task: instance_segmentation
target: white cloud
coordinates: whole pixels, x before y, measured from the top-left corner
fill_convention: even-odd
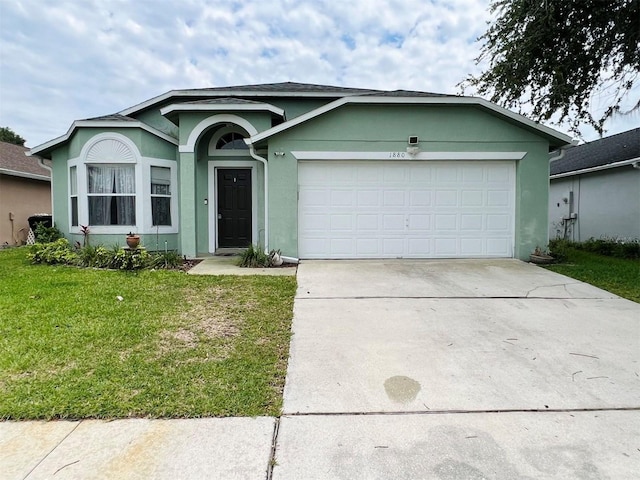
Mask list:
[[[411,89],[457,94],[456,85],[470,73],[479,72],[473,61],[480,46],[474,41],[486,28],[488,0],[354,0],[350,2],[331,2],[327,0],[244,0],[238,3],[219,0],[111,0],[58,0],[53,3],[36,0],[0,0],[0,124],[8,126],[27,139],[31,147],[65,132],[73,120],[116,112],[172,89],[290,81],[385,89]]]

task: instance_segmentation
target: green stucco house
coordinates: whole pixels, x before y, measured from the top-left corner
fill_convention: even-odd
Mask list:
[[[176,249],[189,258],[254,244],[278,250],[291,259],[512,257],[526,259],[536,246],[546,246],[549,172],[549,152],[570,143],[571,138],[480,98],[407,91],[382,91],[293,83],[279,83],[171,91],[112,115],[74,122],[65,135],[31,149],[32,153],[52,160],[53,221],[72,240],[81,240],[81,225],[89,225],[92,244],[124,245],[127,232],[137,233],[148,250]]]

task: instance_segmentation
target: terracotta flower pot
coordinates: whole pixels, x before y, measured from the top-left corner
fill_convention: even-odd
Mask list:
[[[134,249],[138,248],[140,242],[140,238],[139,235],[128,235],[126,238],[126,242],[128,246],[130,249]]]

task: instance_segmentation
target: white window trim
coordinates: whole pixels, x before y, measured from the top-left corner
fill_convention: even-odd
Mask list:
[[[226,150],[222,149],[217,149],[216,146],[221,137],[229,133],[238,133],[242,135],[246,138],[249,136],[245,129],[237,125],[228,125],[217,130],[213,135],[208,146],[208,156],[243,156],[245,157],[249,155],[248,147],[245,149],[230,149]]]
[[[209,252],[214,253],[218,247],[217,226],[217,214],[218,210],[217,199],[218,186],[217,185],[217,173],[218,169],[230,168],[251,169],[252,217],[252,244],[257,245],[259,236],[258,234],[257,193],[257,162],[249,160],[241,161],[232,160],[228,161],[222,160],[213,160],[208,162],[208,195],[209,200],[208,205],[209,209],[207,215],[209,226],[208,230],[209,234]]]
[[[142,159],[144,174],[144,184],[142,189],[143,201],[143,209],[145,213],[141,228],[143,233],[147,234],[156,233],[163,234],[174,233],[178,233],[178,210],[177,189],[178,185],[177,174],[177,161],[143,157]],[[170,204],[171,212],[171,226],[154,226],[153,223],[151,201],[151,166],[170,168],[171,182],[171,200]]]
[[[137,147],[132,141],[123,135],[115,133],[103,133],[94,136],[84,144],[79,157],[68,160],[67,165],[67,202],[69,230],[71,234],[81,234],[81,225],[88,225],[90,229],[90,234],[103,235],[115,235],[126,234],[130,232],[141,234],[158,234],[178,233],[179,226],[178,201],[177,161],[141,156]],[[88,198],[87,165],[102,164],[128,164],[135,164],[136,212],[136,225],[89,225]],[[171,226],[152,226],[151,197],[150,172],[151,166],[169,167],[171,171]],[[125,144],[133,154],[133,158],[120,161],[110,159],[86,161],[90,148],[98,142],[107,139],[117,140]],[[76,166],[77,182],[78,214],[78,226],[72,226],[71,211],[71,199],[70,168]]]

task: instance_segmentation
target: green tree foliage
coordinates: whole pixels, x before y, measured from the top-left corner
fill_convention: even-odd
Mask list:
[[[10,143],[17,145],[24,146],[26,140],[19,135],[14,132],[8,127],[0,127],[0,141]]]
[[[495,18],[484,35],[478,39],[484,42],[477,64],[488,60],[489,66],[481,75],[468,77],[461,85],[474,87],[479,94],[488,96],[495,102],[510,108],[533,107],[532,115],[535,120],[547,121],[557,114],[558,122],[568,124],[572,132],[579,133],[580,124],[589,124],[602,134],[604,122],[616,113],[626,113],[640,109],[640,99],[631,99],[631,108],[626,112],[620,106],[629,99],[629,92],[637,81],[640,73],[640,0],[493,0],[490,8]],[[591,100],[607,106],[601,118],[594,118],[591,113]]]

